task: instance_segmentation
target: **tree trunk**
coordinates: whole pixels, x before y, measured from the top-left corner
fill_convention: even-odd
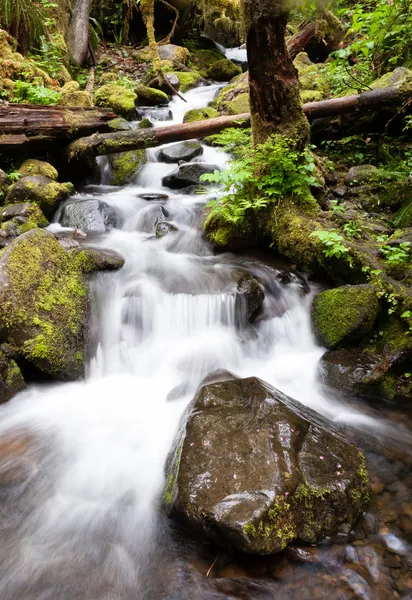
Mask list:
[[[302,149],[309,140],[310,127],[302,109],[298,75],[287,50],[285,37],[288,14],[288,0],[241,0],[242,9],[246,33],[249,71],[250,100],[252,116],[252,130],[255,144],[264,143],[271,134],[282,134],[293,140],[296,144],[297,149]]]
[[[82,66],[86,60],[88,55],[89,33],[89,16],[91,0],[75,0],[75,2],[69,27],[69,43],[71,54],[74,60],[78,65]]]

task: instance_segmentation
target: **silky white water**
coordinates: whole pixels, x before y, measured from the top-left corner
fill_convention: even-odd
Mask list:
[[[23,435],[30,451],[22,464],[27,474],[24,484],[17,486],[12,506],[3,509],[0,552],[0,599],[5,600],[113,600],[173,598],[192,598],[189,587],[178,582],[179,555],[159,506],[164,477],[164,464],[183,413],[203,377],[214,369],[226,369],[240,376],[257,376],[332,419],[360,423],[372,422],[366,417],[347,408],[324,395],[317,381],[317,363],[324,350],[316,345],[311,331],[309,313],[312,292],[298,276],[292,274],[287,285],[278,281],[278,269],[253,260],[227,255],[215,256],[201,235],[200,210],[210,196],[177,194],[161,186],[161,178],[176,167],[156,162],[157,150],[150,151],[150,160],[134,185],[123,188],[95,188],[78,195],[78,200],[93,193],[118,210],[122,225],[89,243],[118,251],[126,260],[120,272],[96,275],[91,284],[92,320],[92,340],[86,380],[74,383],[34,385],[0,409],[0,436]],[[236,283],[243,272],[251,272],[265,284],[266,294],[263,316],[254,326],[239,325],[235,299]],[[160,205],[137,197],[144,191],[168,193],[167,220],[179,228],[161,239],[154,238],[153,213]],[[171,105],[175,122],[181,122],[185,110],[207,104],[215,96],[217,85],[186,93],[187,105],[177,98]],[[196,159],[224,167],[228,157],[220,151],[205,147],[204,155]]]

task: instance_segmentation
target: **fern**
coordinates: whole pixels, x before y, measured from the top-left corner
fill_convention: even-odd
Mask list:
[[[412,199],[404,205],[396,214],[393,219],[393,226],[402,228],[410,226],[412,222]]]
[[[23,50],[27,50],[46,33],[47,15],[42,5],[35,0],[0,0],[0,26],[9,31],[17,40],[20,46]]]

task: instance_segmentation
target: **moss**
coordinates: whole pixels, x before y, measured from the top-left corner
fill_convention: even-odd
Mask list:
[[[110,108],[115,112],[122,116],[129,117],[132,115],[135,109],[135,102],[137,95],[133,92],[123,87],[112,84],[106,84],[95,91],[94,98],[96,105],[102,107]]]
[[[23,176],[32,176],[39,175],[47,177],[52,180],[57,181],[58,177],[58,173],[56,169],[49,163],[44,161],[33,159],[27,159],[19,168],[19,173]]]
[[[330,89],[326,76],[323,72],[324,71],[324,67],[310,61],[307,54],[301,51],[296,57],[293,62],[296,69],[297,69],[301,88],[301,97],[303,102],[315,101],[320,100],[328,96]]]
[[[183,122],[185,123],[199,121],[208,119],[218,117],[219,115],[218,111],[213,108],[208,107],[201,109],[192,109],[186,112],[184,116]]]
[[[411,91],[412,87],[412,70],[408,69],[404,67],[400,67],[391,72],[387,73],[377,80],[371,84],[371,89],[381,89],[392,86],[395,86],[402,89],[405,89],[405,91]]]
[[[313,90],[302,90],[300,96],[301,94],[301,99],[303,103],[319,101],[323,99],[324,96],[323,96],[322,92]]]
[[[169,103],[169,99],[166,93],[159,90],[142,85],[140,85],[135,88],[135,92],[137,95],[138,100],[140,104],[155,105],[163,105]]]
[[[248,523],[243,526],[243,530],[246,536],[253,539],[259,539],[259,545],[266,543],[264,538],[267,538],[267,552],[273,552],[274,545],[273,538],[277,538],[275,551],[280,551],[286,548],[290,542],[294,540],[296,535],[296,527],[291,509],[291,504],[282,497],[276,498],[272,507],[268,512],[266,518],[256,524]]]
[[[109,156],[109,160],[112,171],[110,181],[111,184],[121,186],[131,182],[137,174],[146,161],[146,155],[144,150],[138,150],[134,151],[129,151]]]
[[[173,463],[171,466],[169,474],[162,496],[162,500],[164,505],[170,510],[174,499],[175,487],[177,477],[180,465],[182,448],[181,446],[176,449],[173,459]]]
[[[227,112],[231,115],[235,115],[239,114],[250,113],[250,109],[249,94],[247,93],[242,93],[237,95],[234,99],[227,103]]]
[[[60,103],[65,106],[71,106],[76,107],[89,108],[93,107],[93,98],[87,91],[83,90],[81,91],[76,91],[71,93],[67,93],[62,95],[62,99]]]
[[[229,85],[224,87],[219,94],[216,100],[216,105],[217,109],[226,113],[228,112],[228,104],[236,98],[240,94],[249,94],[249,80],[248,73],[245,73],[233,79]]]
[[[203,76],[207,76],[207,70],[215,63],[225,58],[223,54],[217,50],[199,49],[192,52],[192,61],[196,67],[200,71]]]
[[[76,92],[80,90],[80,86],[78,82],[76,81],[69,81],[62,86],[61,91],[62,94],[70,94]]]
[[[199,72],[195,71],[185,72],[175,71],[171,73],[176,75],[180,82],[180,91],[185,92],[197,86],[200,82],[202,78]]]
[[[227,59],[223,59],[213,63],[208,70],[208,77],[217,81],[229,81],[238,75],[242,74],[242,69],[232,61]]]
[[[152,128],[153,127],[153,123],[147,118],[143,118],[139,123],[139,128],[144,129]]]

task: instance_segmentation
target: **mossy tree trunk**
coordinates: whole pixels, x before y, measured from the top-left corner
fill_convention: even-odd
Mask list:
[[[300,96],[300,89],[297,72],[288,53],[285,40],[286,29],[289,12],[289,4],[287,0],[241,0],[242,10],[246,34],[249,69],[250,95],[252,118],[252,129],[255,144],[264,143],[271,134],[282,134],[295,141],[297,149],[303,148],[308,141],[310,131],[309,124],[303,112]]]

